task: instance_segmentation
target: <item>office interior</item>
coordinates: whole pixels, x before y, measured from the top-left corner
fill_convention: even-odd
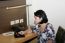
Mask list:
[[[36,35],[33,33],[28,34],[28,36],[26,33],[25,37],[21,37],[17,38],[14,37],[14,33],[12,28],[13,26],[17,26],[21,28],[22,31],[24,31],[28,28],[29,24],[30,26],[34,26],[34,12],[40,9],[44,10],[46,13],[48,17],[49,21],[49,23],[52,23],[54,27],[56,38],[58,42],[56,43],[61,43],[59,42],[63,39],[61,39],[64,34],[65,30],[65,19],[64,21],[65,17],[65,0],[0,0],[0,43],[37,43],[37,35]],[[65,39],[64,40],[65,42]]]

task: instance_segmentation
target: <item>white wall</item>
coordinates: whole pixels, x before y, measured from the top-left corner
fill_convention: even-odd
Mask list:
[[[31,4],[33,5],[29,8],[29,12],[30,16],[29,14],[30,19],[29,17],[30,25],[33,25],[34,16],[34,12],[37,10],[41,9],[45,11],[48,17],[50,23],[52,23],[55,29],[56,32],[59,25],[60,25],[65,28],[65,19],[64,21],[65,17],[65,0],[26,0],[27,2],[27,4]]]

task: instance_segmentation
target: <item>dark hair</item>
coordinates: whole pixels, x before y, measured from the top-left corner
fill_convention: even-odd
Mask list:
[[[41,22],[38,24],[47,23],[48,21],[48,19],[46,13],[42,10],[36,10],[38,11],[34,12],[34,15],[40,18],[42,18]]]

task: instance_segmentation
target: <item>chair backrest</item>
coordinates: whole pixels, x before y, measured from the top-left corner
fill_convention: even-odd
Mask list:
[[[60,26],[59,26],[56,36],[55,41],[56,39],[56,43],[64,43],[63,34],[65,34],[65,29],[64,29]]]

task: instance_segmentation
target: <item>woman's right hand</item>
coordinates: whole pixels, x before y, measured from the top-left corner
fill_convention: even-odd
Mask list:
[[[28,29],[23,32],[27,34],[32,33],[31,27],[29,26],[28,25]]]
[[[20,34],[28,34],[32,33],[32,31],[30,26],[29,25],[27,30],[18,32]]]
[[[24,31],[17,32],[20,34],[23,35],[24,33]]]

